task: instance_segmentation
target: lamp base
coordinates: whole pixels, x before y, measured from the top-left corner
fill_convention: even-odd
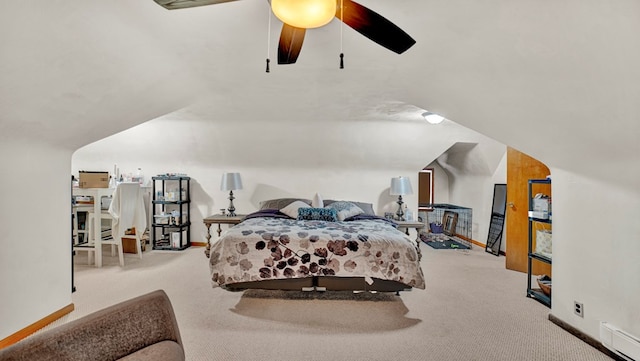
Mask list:
[[[399,204],[398,209],[396,213],[397,219],[399,221],[405,221],[403,209],[402,211],[402,204],[404,203],[401,195],[399,195],[397,203]]]
[[[230,195],[229,198],[230,202],[229,206],[227,210],[228,210],[227,216],[229,217],[233,217],[236,216],[234,204],[233,206],[233,199],[235,199],[235,197],[233,195],[233,191],[230,191]]]

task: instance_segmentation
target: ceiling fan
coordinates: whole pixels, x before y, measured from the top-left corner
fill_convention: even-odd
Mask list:
[[[336,17],[352,28],[376,43],[398,54],[403,53],[416,43],[414,39],[401,29],[390,21],[372,10],[351,0],[268,0],[275,15],[283,22],[278,49],[278,64],[292,64],[296,62],[303,44],[306,29],[323,26]],[[153,0],[158,4],[170,10],[217,4],[237,0]],[[322,14],[319,19],[314,16]]]

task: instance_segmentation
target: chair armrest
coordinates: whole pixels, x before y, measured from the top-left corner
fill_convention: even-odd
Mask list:
[[[57,327],[29,337],[0,351],[0,360],[116,360],[149,346],[166,340],[173,341],[183,347],[175,315],[169,299],[164,290],[158,290],[108,307]]]

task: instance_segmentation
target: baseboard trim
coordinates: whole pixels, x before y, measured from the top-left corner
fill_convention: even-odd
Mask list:
[[[200,247],[206,247],[207,243],[205,242],[191,242],[192,247],[193,246]]]
[[[1,340],[0,341],[0,349],[2,349],[16,343],[64,316],[72,312],[75,308],[73,302],[59,310],[32,324]]]
[[[601,342],[558,318],[550,313],[548,317],[550,321],[571,334],[613,359],[619,361],[625,361],[624,359],[610,350],[603,346]]]
[[[465,236],[464,239],[466,239],[477,246],[484,248],[486,247],[486,245],[478,241],[471,239],[467,239]]]

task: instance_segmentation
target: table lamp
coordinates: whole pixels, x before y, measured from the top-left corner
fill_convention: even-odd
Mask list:
[[[228,213],[227,215],[231,217],[236,216],[235,209],[233,202],[235,198],[233,194],[233,190],[243,189],[240,173],[224,173],[222,177],[221,185],[220,187],[222,191],[229,191],[229,197],[230,203],[228,209]]]
[[[392,178],[391,181],[390,191],[390,195],[398,195],[398,200],[397,202],[399,206],[396,213],[398,221],[404,221],[404,213],[402,209],[402,204],[404,203],[402,199],[402,195],[413,194],[410,179],[405,177],[399,176],[401,177]]]

